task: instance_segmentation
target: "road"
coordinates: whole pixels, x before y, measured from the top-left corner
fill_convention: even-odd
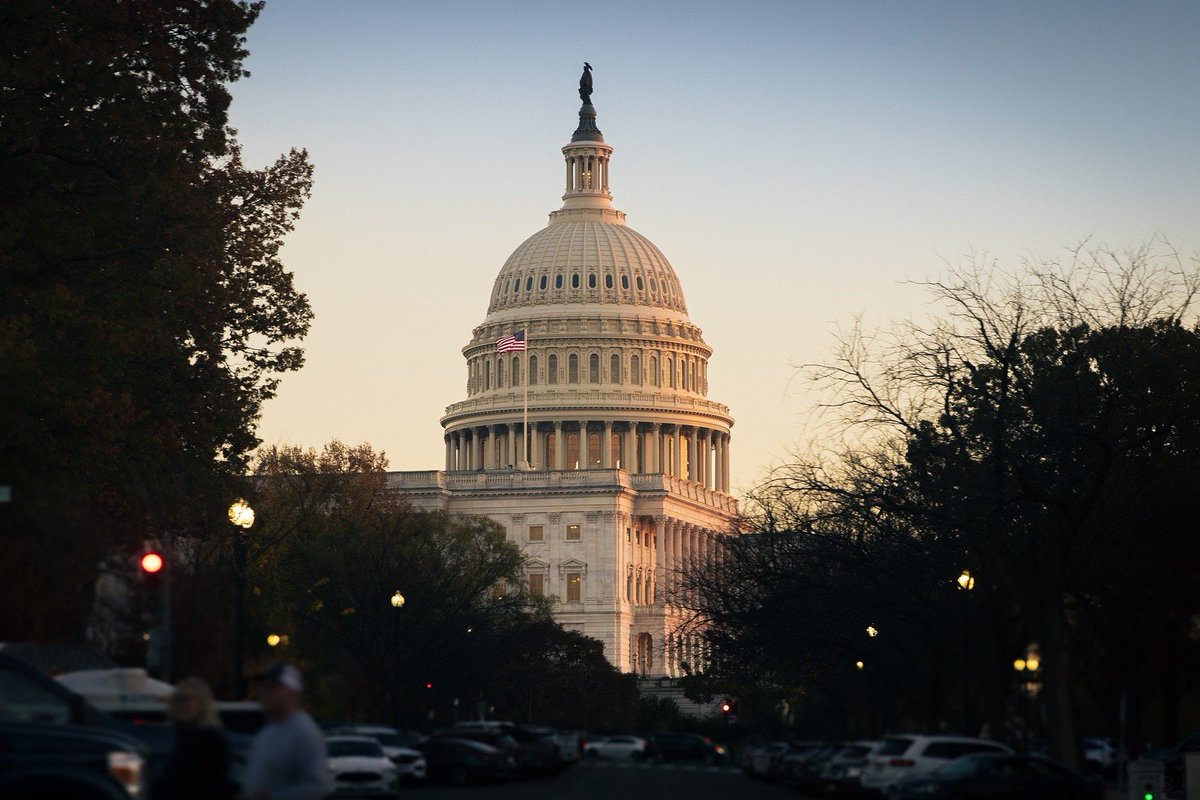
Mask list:
[[[764,784],[743,775],[739,770],[729,767],[707,767],[698,765],[648,764],[625,762],[583,762],[555,778],[520,781],[505,785],[474,786],[461,788],[434,786],[416,789],[401,796],[419,800],[435,800],[465,798],[499,800],[691,800],[741,800],[745,798],[789,798],[799,800],[800,795],[781,786]]]

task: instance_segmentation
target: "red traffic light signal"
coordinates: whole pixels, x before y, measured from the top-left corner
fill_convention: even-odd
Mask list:
[[[732,704],[729,699],[725,699],[721,704],[720,709],[722,714],[727,715],[732,712]]]
[[[425,688],[427,689],[431,689],[434,687],[433,686],[432,682],[426,682],[425,684]]]
[[[155,574],[159,572],[163,569],[165,563],[162,555],[155,551],[149,551],[142,555],[140,562],[140,566],[143,572],[149,574]]]

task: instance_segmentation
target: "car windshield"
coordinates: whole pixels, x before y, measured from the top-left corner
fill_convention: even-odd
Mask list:
[[[398,734],[390,733],[379,733],[370,735],[375,739],[381,744],[388,747],[407,747],[407,742],[406,738]]]
[[[328,753],[331,758],[351,756],[383,757],[382,749],[377,742],[352,740],[331,740],[327,742]]]

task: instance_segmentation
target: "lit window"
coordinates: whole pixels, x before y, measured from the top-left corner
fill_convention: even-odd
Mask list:
[[[581,526],[578,524],[568,524],[566,527],[565,539],[569,541],[577,541],[581,539]]]
[[[499,580],[493,587],[493,596],[495,600],[502,600],[506,598],[508,589],[507,582],[503,580]]]
[[[528,531],[528,542],[540,542],[544,541],[544,529],[542,525],[530,525]]]
[[[581,603],[582,591],[582,574],[578,572],[568,572],[566,575],[566,602],[576,604]]]
[[[530,596],[535,597],[543,597],[545,594],[545,575],[541,573],[528,574],[528,588]]]

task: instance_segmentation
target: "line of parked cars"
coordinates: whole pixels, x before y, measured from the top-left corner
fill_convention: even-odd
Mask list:
[[[1003,800],[1010,798],[1053,797],[1057,800],[1104,800],[1104,786],[1098,776],[1081,776],[1043,757],[1017,754],[1000,742],[970,737],[913,735],[895,735],[876,740],[833,743],[809,742],[766,742],[743,749],[740,764],[746,774],[765,780],[775,780],[811,796],[842,797],[885,797],[891,800],[944,797],[967,798],[976,797]]]
[[[696,734],[666,732],[644,737],[629,735],[600,736],[588,738],[583,749],[583,756],[590,760],[608,759],[613,760],[651,760],[664,763],[685,762],[697,762],[712,765],[727,761],[728,752],[724,745],[715,742],[709,737]]]
[[[578,740],[550,728],[497,721],[459,722],[428,736],[380,726],[335,726],[327,730],[327,743],[336,796],[393,796],[404,786],[431,780],[459,785],[484,782],[503,782],[522,777],[556,776],[580,756]]]

